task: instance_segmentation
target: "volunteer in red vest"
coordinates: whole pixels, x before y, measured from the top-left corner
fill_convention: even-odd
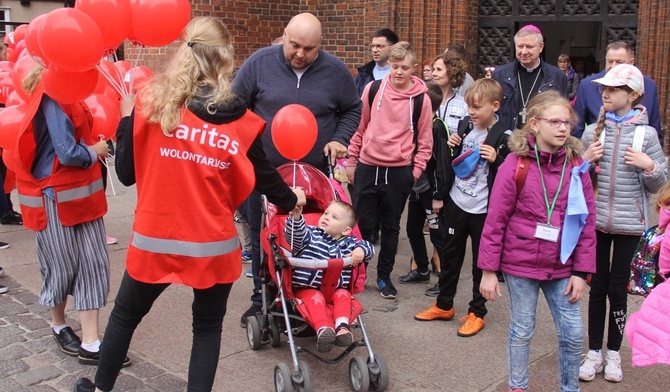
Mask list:
[[[265,157],[260,139],[266,123],[247,109],[244,103],[232,93],[230,84],[234,61],[230,34],[218,18],[196,17],[186,26],[181,45],[167,67],[140,91],[134,108],[124,99],[121,105],[122,119],[117,131],[117,151],[115,167],[120,181],[125,185],[137,184],[138,203],[126,263],[126,269],[105,333],[101,357],[94,383],[84,377],[76,382],[75,391],[112,391],[136,327],[158,297],[172,283],[193,287],[193,339],[188,376],[188,391],[211,391],[219,358],[223,320],[232,283],[241,275],[241,250],[233,218],[234,211],[255,187],[281,208],[289,211],[306,202],[302,190],[291,191]]]
[[[91,113],[83,102],[71,104],[60,104],[44,94],[41,82],[42,68],[38,66],[23,80],[24,88],[32,94],[26,115],[21,126],[14,154],[17,185],[24,226],[36,233],[38,266],[43,282],[38,302],[50,308],[53,337],[64,354],[79,358],[79,363],[95,365],[98,361],[100,344],[98,333],[99,309],[105,306],[109,289],[109,261],[105,240],[105,230],[102,217],[107,211],[106,199],[102,184],[99,157],[105,156],[109,151],[105,141],[88,146],[84,141],[89,139],[92,121]],[[66,324],[65,311],[68,294],[73,296],[73,306],[79,313],[82,339]],[[126,357],[125,365],[130,364]]]

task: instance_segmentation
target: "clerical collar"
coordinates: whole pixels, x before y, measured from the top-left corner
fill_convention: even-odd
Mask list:
[[[526,68],[523,64],[519,63],[520,66],[526,70],[526,72],[531,73],[537,69],[541,64],[541,60],[538,59],[538,61],[537,66],[536,66],[532,68]]]

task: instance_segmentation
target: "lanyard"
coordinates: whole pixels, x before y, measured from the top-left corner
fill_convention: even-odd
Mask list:
[[[547,224],[550,225],[550,220],[563,184],[564,177],[567,161],[567,156],[565,157],[561,173],[561,178],[558,187],[550,207],[548,200],[547,191],[543,177],[542,171],[540,165],[539,155],[537,145],[534,146],[536,155],[536,159],[540,175],[541,182],[546,206],[548,214],[548,219]]]

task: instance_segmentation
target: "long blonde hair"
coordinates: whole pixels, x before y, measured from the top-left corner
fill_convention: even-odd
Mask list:
[[[32,94],[40,81],[42,75],[43,67],[39,65],[36,65],[24,78],[22,81],[22,87],[28,94]]]
[[[152,123],[159,123],[164,133],[169,134],[178,126],[182,114],[181,110],[184,105],[188,106],[190,100],[204,91],[208,92],[206,99],[208,112],[213,115],[216,107],[235,98],[231,89],[231,77],[234,65],[233,49],[231,37],[227,28],[219,19],[211,17],[194,17],[184,30],[182,44],[164,71],[158,74],[140,90],[139,99],[142,104],[140,113]]]

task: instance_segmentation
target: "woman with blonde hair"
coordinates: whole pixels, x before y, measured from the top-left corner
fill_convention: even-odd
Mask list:
[[[304,203],[304,193],[290,190],[264,156],[260,138],[265,122],[247,109],[231,90],[231,75],[233,68],[233,48],[228,30],[219,19],[208,17],[196,17],[185,28],[181,45],[165,71],[141,87],[134,110],[132,102],[125,101],[120,105],[124,117],[118,127],[116,169],[120,181],[127,186],[137,183],[138,199],[132,234],[127,254],[126,269],[107,328],[94,384],[87,378],[77,380],[75,391],[112,391],[135,329],[160,294],[172,283],[193,287],[193,339],[188,377],[188,391],[211,391],[219,357],[223,319],[232,284],[241,274],[241,252],[233,218],[235,210],[257,184],[257,189],[281,208],[289,211]]]

